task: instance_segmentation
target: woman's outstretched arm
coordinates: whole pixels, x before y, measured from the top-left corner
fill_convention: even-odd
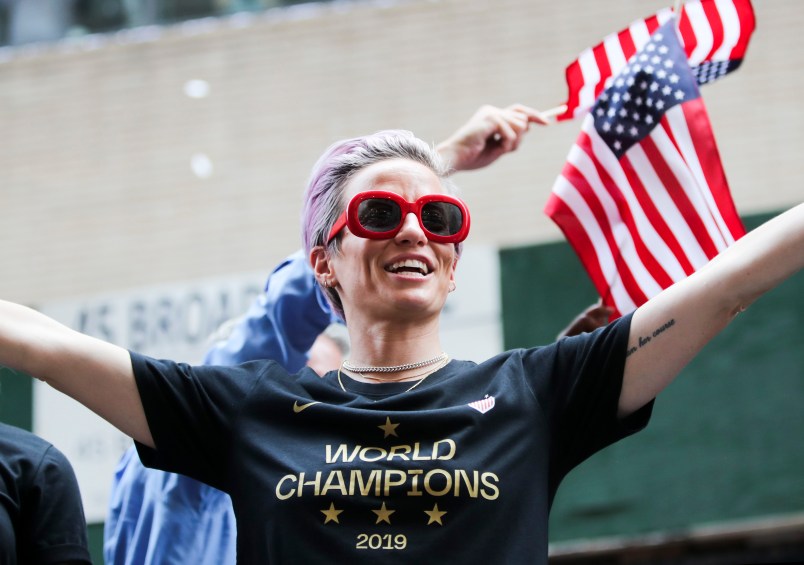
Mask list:
[[[750,232],[694,274],[667,289],[638,308],[632,319],[623,385],[619,403],[620,416],[629,415],[654,398],[710,340],[759,297],[804,267],[804,204],[800,204]]]
[[[10,302],[0,301],[0,364],[25,373],[42,380],[86,406],[126,434],[142,443],[154,447],[133,373],[129,352],[125,349],[75,331],[32,309]]]

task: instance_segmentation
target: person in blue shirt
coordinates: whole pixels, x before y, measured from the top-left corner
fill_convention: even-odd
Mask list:
[[[107,565],[176,564],[218,565],[235,563],[236,527],[230,497],[225,493],[185,476],[144,467],[133,446],[125,452],[116,469],[111,490],[108,516],[104,527],[104,559]],[[329,325],[340,321],[332,311],[317,283],[306,255],[300,250],[278,265],[268,278],[263,294],[258,297],[245,315],[236,321],[228,338],[214,343],[202,362],[209,365],[234,365],[257,359],[274,359],[292,373],[308,364],[320,374],[337,367],[341,362],[324,361],[317,367],[315,354],[324,350],[312,346]],[[454,171],[482,168],[518,146],[530,123],[545,123],[544,118],[533,109],[520,105],[505,107],[482,106],[466,124],[438,147],[439,152],[450,162]],[[487,142],[490,131],[499,131],[492,144]]]

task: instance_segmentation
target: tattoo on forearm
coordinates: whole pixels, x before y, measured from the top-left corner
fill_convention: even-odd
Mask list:
[[[675,320],[672,318],[654,330],[651,335],[643,336],[637,336],[638,345],[630,347],[625,356],[628,357],[651,342],[653,338],[655,338],[675,325]]]

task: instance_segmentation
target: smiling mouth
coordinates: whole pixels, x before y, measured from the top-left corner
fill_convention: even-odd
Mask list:
[[[417,274],[421,276],[426,276],[431,272],[426,264],[421,261],[408,259],[403,261],[397,262],[390,265],[385,268],[386,272],[397,273],[395,274],[406,273]]]

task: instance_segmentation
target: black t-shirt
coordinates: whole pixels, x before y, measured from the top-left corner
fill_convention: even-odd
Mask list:
[[[643,427],[650,415],[650,405],[623,421],[616,417],[630,321],[627,317],[591,334],[567,338],[547,347],[507,351],[481,364],[454,360],[411,390],[412,383],[366,384],[332,372],[321,378],[307,368],[292,376],[274,362],[253,362],[234,367],[193,367],[131,355],[136,377],[157,451],[138,445],[144,464],[189,475],[231,494],[238,523],[238,560],[242,563],[402,562],[535,563],[547,561],[547,517],[555,490],[566,472],[597,450]]]
[[[47,564],[73,561],[91,563],[87,539],[86,523],[77,482],[72,468],[63,454],[50,444],[32,433],[0,422],[0,564]]]

